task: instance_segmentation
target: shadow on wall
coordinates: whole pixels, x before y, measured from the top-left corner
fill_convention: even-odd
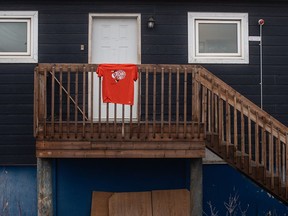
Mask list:
[[[37,199],[36,168],[32,166],[30,167],[14,167],[0,167],[0,216],[12,216],[16,215],[21,216],[27,215],[28,216],[37,216]]]

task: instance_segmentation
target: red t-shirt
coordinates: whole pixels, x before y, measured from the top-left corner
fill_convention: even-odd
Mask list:
[[[102,96],[103,102],[110,103],[133,105],[134,101],[134,81],[136,81],[138,76],[138,67],[134,64],[100,64],[97,69],[97,73],[99,77],[103,77],[102,88]]]

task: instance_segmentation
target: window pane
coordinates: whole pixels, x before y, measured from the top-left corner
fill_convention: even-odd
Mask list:
[[[238,53],[237,38],[237,24],[235,23],[199,23],[199,53]]]
[[[25,22],[0,22],[0,52],[27,52],[27,23]]]

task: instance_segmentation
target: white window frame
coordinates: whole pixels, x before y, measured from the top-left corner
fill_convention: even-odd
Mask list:
[[[229,64],[249,64],[249,49],[248,17],[248,13],[206,13],[192,12],[188,12],[188,63],[198,63]],[[232,23],[237,25],[237,53],[199,53],[199,23]]]
[[[27,51],[25,52],[0,52],[0,63],[37,63],[38,61],[38,12],[36,11],[0,11],[0,22],[26,22],[27,24]]]

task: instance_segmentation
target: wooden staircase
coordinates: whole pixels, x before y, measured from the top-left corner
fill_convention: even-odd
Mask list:
[[[198,118],[204,123],[206,134],[206,147],[222,158],[230,165],[245,175],[268,192],[286,204],[288,203],[288,151],[287,147],[288,141],[288,128],[275,119],[270,115],[208,71],[199,65],[195,78],[195,82],[199,104],[197,109],[199,110]]]
[[[137,98],[137,117],[132,117],[134,107],[129,107],[130,115],[124,118],[126,107],[122,106],[120,115],[118,115],[116,104],[107,104],[106,109],[101,109],[101,77],[98,84],[93,78],[97,65],[81,64],[40,64],[35,67],[34,86],[34,134],[37,140],[36,145],[36,156],[40,158],[85,158],[90,157],[121,158],[126,157],[135,158],[201,158],[205,156],[205,146],[222,158],[229,164],[244,174],[271,194],[287,204],[288,200],[288,128],[200,65],[138,65],[139,71]],[[94,83],[99,90],[99,95],[93,96]],[[114,110],[114,118],[109,117],[109,112]],[[98,116],[94,117],[94,112],[98,106]]]

